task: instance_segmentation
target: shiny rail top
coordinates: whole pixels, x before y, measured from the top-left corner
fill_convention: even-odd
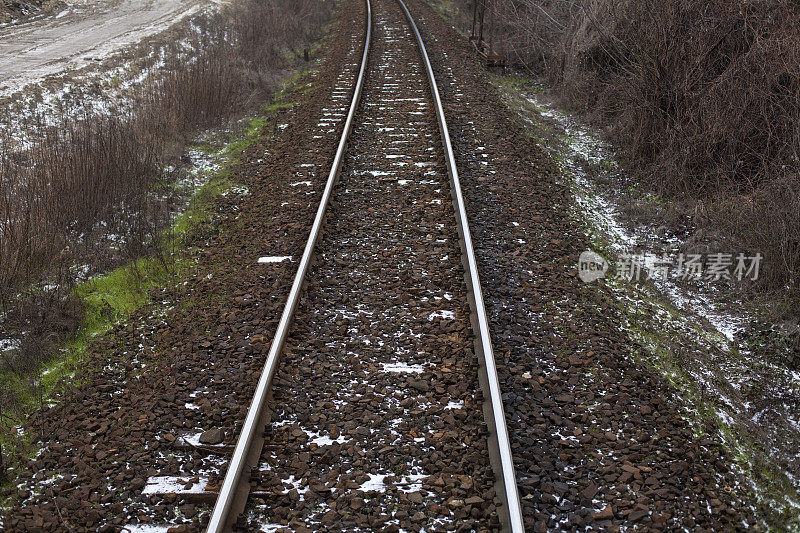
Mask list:
[[[493,433],[494,452],[498,457],[492,457],[496,474],[502,490],[501,496],[506,504],[503,520],[504,529],[517,533],[524,533],[524,525],[504,410],[487,317],[466,209],[457,168],[441,100],[433,70],[422,38],[412,16],[402,0],[398,0],[408,19],[417,40],[430,84],[444,147],[446,162],[452,183],[452,191],[459,229],[461,235],[468,286],[471,293],[471,302],[478,327],[476,342],[477,350],[483,359],[482,364],[486,375],[492,419],[486,421]]]
[[[354,116],[360,101],[365,78],[372,31],[372,13],[370,0],[366,0],[366,34],[363,54],[353,96],[342,134],[319,206],[296,274],[259,381],[212,514],[207,531],[211,533],[218,533],[229,529],[233,518],[230,514],[234,502],[239,495],[239,487],[254,437],[260,429],[260,424],[283,347],[289,331],[292,317],[299,301],[303,284],[313,256],[315,246],[321,235],[325,213],[335,185],[339,176],[348,139],[353,127]]]

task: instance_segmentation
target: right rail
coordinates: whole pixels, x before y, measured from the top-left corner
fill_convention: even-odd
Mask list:
[[[490,431],[490,442],[491,460],[503,500],[507,505],[502,517],[506,530],[516,533],[524,533],[524,523],[499,382],[489,327],[468,218],[455,158],[444,112],[434,73],[422,38],[411,14],[402,0],[398,0],[416,37],[431,89],[445,154],[446,163],[452,184],[451,188],[458,229],[461,239],[462,258],[473,316],[473,321],[478,323],[475,329],[475,347],[480,359],[485,382],[484,387],[488,400],[486,421]]]

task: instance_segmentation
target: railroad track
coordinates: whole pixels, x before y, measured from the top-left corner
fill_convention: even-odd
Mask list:
[[[307,173],[329,173],[319,207],[250,407],[235,446],[208,525],[208,532],[248,529],[275,530],[288,521],[293,529],[498,529],[520,532],[524,529],[491,341],[459,178],[436,82],[422,39],[406,6],[399,0],[367,0],[363,52],[346,114],[332,112],[331,125],[344,121],[341,138],[329,170],[305,164]],[[334,97],[344,97],[340,86]]]
[[[634,363],[641,354],[619,322],[615,303],[571,276],[572,254],[589,243],[572,218],[569,187],[530,143],[529,133],[484,83],[485,73],[452,27],[415,0],[427,39],[436,43],[437,72],[453,126],[459,130],[457,148],[487,292],[484,304],[456,169],[432,71],[409,15],[397,0],[349,0],[330,37],[330,52],[310,84],[296,84],[287,101],[303,93],[303,104],[274,113],[280,140],[255,143],[235,171],[250,190],[219,199],[218,210],[236,213],[191,240],[206,243],[193,276],[108,338],[99,339],[63,400],[38,411],[25,427],[39,449],[18,475],[15,507],[2,512],[0,529],[12,531],[89,531],[141,533],[185,533],[208,530],[317,531],[523,530],[503,411],[507,416],[527,527],[537,531],[608,528],[739,530],[760,522],[728,466],[730,458],[709,438],[698,439],[676,408],[673,388]],[[506,405],[501,404],[484,306],[491,312]],[[261,377],[251,410],[246,408]]]

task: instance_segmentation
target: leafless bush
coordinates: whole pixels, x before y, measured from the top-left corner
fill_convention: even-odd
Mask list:
[[[97,272],[154,251],[170,218],[161,178],[163,169],[194,132],[218,125],[273,89],[281,71],[293,65],[295,48],[307,46],[331,12],[327,1],[245,0],[233,4],[207,20],[196,21],[202,32],[202,49],[188,59],[176,54],[167,70],[152,75],[136,92],[134,110],[120,117],[89,111],[82,117],[35,117],[27,119],[39,123],[37,137],[21,149],[8,131],[0,140],[0,318],[0,339],[4,330],[25,330],[27,350],[19,350],[12,367],[27,372],[36,367],[53,342],[74,331],[82,316],[71,295],[77,264],[88,264]]]
[[[736,241],[769,257],[765,263],[767,286],[799,290],[800,262],[796,229],[800,223],[800,211],[794,202],[800,158],[800,4],[791,0],[668,0],[661,2],[594,0],[507,0],[505,29],[510,60],[548,79],[557,94],[572,108],[585,112],[604,126],[639,178],[668,197],[701,199],[705,222],[722,223]],[[470,10],[472,1],[461,0],[461,6]]]
[[[560,88],[573,104],[597,110],[613,124],[612,137],[625,151],[640,177],[668,196],[693,196],[705,201],[709,221],[714,221],[743,245],[766,256],[764,277],[770,287],[798,289],[800,258],[796,235],[800,220],[797,198],[797,174],[800,152],[800,6],[787,0],[724,1],[704,2],[683,0],[646,4],[638,2],[596,2],[584,10],[587,15],[576,33],[567,37]]]
[[[800,6],[785,0],[762,0],[750,2],[663,2],[652,5],[633,2],[596,4],[587,17],[594,29],[575,35],[569,44],[565,83],[584,75],[596,89],[596,104],[616,121],[616,137],[669,192],[707,192],[730,186],[737,191],[751,191],[763,181],[777,178],[784,166],[798,163],[800,143]]]
[[[574,23],[579,19],[580,3],[574,0],[513,0],[508,2],[504,27],[506,52],[510,57],[511,62],[539,73],[550,72],[559,65],[563,58],[563,49],[559,45]]]
[[[31,283],[46,282],[54,293],[71,289],[69,268],[77,257],[90,255],[96,243],[87,238],[102,228],[109,232],[120,218],[129,219],[146,208],[147,197],[145,192],[159,175],[157,147],[147,142],[150,134],[139,121],[93,115],[84,121],[64,120],[58,128],[47,129],[24,153],[3,151],[0,155],[0,257],[0,304],[3,310],[20,309],[19,291],[25,292]],[[152,236],[133,235],[128,228],[119,235],[121,240],[142,240]]]
[[[701,214],[707,224],[721,229],[738,240],[740,245],[764,255],[764,264],[769,267],[764,269],[762,281],[769,287],[797,287],[799,283],[800,267],[800,175],[785,175],[765,182],[748,194],[737,194],[730,192],[718,193],[716,201],[711,201]]]

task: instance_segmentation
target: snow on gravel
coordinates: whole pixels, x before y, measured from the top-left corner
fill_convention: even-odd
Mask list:
[[[278,263],[289,260],[290,261],[292,260],[292,256],[265,256],[259,258],[258,261],[259,264],[265,264]]]
[[[144,494],[166,494],[170,493],[183,494],[199,494],[205,492],[205,488],[208,483],[208,478],[198,478],[194,481],[192,476],[174,477],[176,476],[154,476],[149,478],[142,492]]]
[[[423,365],[415,364],[409,364],[402,362],[395,363],[383,363],[383,372],[402,373],[422,373],[426,370]]]
[[[600,139],[585,127],[577,123],[575,119],[532,96],[527,99],[545,116],[557,122],[563,129],[567,137],[566,142],[568,152],[564,165],[573,182],[572,187],[575,200],[582,211],[582,216],[607,236],[608,242],[615,254],[641,253],[644,259],[643,267],[645,272],[653,273],[664,251],[654,247],[665,244],[674,251],[681,242],[676,237],[670,236],[665,239],[652,239],[656,228],[648,226],[640,226],[635,229],[629,228],[622,220],[622,214],[611,197],[607,197],[599,187],[595,186],[582,168],[584,162],[597,164],[601,162],[617,167],[611,147]],[[743,330],[753,317],[743,314],[736,314],[730,311],[729,303],[730,293],[703,286],[679,285],[670,279],[652,279],[658,289],[677,308],[708,320],[723,336],[732,342],[736,333]]]
[[[795,486],[800,457],[796,451],[800,441],[800,384],[797,373],[774,361],[783,354],[754,355],[754,346],[740,335],[756,320],[730,286],[704,281],[678,284],[668,277],[648,276],[664,253],[679,253],[684,242],[668,232],[659,236],[653,224],[630,228],[608,184],[598,184],[586,167],[599,164],[610,172],[620,171],[612,148],[572,117],[543,102],[536,95],[526,97],[540,114],[552,120],[563,133],[565,148],[556,155],[573,194],[576,220],[584,221],[615,257],[606,257],[614,263],[622,254],[637,254],[644,258],[642,279],[649,279],[647,284],[633,284],[610,278],[607,283],[623,307],[632,313],[622,317],[623,325],[632,337],[648,350],[665,376],[684,391],[687,410],[696,409],[696,401],[711,407],[722,429],[721,436],[733,450],[740,451],[752,446],[747,439],[756,440],[771,458],[772,470]],[[751,487],[770,501],[775,497],[759,480],[760,472],[750,479]],[[752,473],[756,465],[746,452],[739,459],[738,468]],[[790,508],[800,508],[793,495],[785,493],[780,505]],[[674,349],[689,350],[697,356],[689,360],[675,359]],[[649,328],[661,329],[655,336]]]

